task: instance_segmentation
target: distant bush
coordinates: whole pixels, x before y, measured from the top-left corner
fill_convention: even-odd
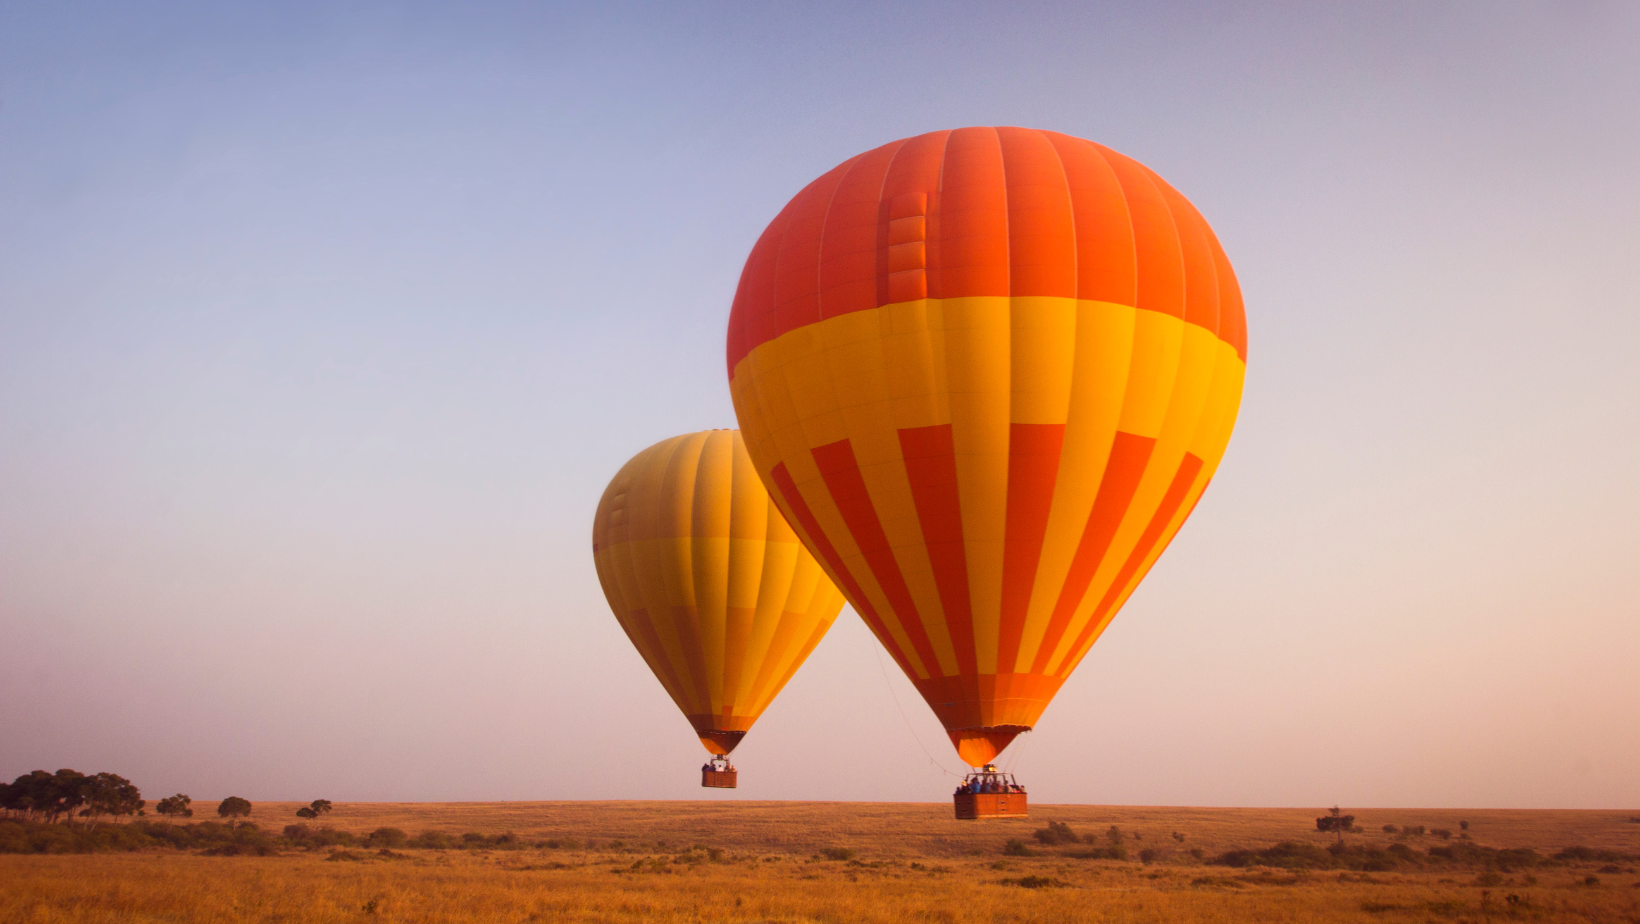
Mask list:
[[[1176,842],[1183,843],[1186,839],[1186,835],[1180,832],[1174,831],[1171,836]]]
[[[408,843],[409,837],[403,830],[393,827],[379,827],[370,833],[365,839],[365,846],[381,848],[405,847]]]
[[[410,846],[423,849],[438,849],[442,850],[453,849],[462,845],[453,836],[445,832],[426,830],[419,834],[410,842]]]
[[[1466,820],[1462,820],[1458,823],[1461,830],[1466,831],[1470,828],[1470,823]]]
[[[1007,878],[1000,880],[1000,884],[1032,889],[1063,887],[1066,883],[1049,877],[1035,876],[1026,876],[1017,878]]]
[[[1262,850],[1238,849],[1225,852],[1214,859],[1212,864],[1240,868],[1256,866],[1268,866],[1282,868],[1302,868],[1315,869],[1328,868],[1335,865],[1335,859],[1329,852],[1315,845],[1284,841]]]
[[[1046,828],[1036,830],[1033,835],[1038,842],[1050,846],[1079,843],[1080,839],[1068,825],[1062,822],[1050,821]]]
[[[1160,852],[1153,848],[1146,848],[1139,851],[1138,856],[1141,863],[1147,865],[1159,858]]]
[[[1392,824],[1386,824],[1382,826],[1382,830],[1384,833],[1393,834],[1397,833],[1401,830],[1396,825]]]
[[[1423,837],[1426,832],[1425,826],[1421,825],[1413,826],[1404,826],[1401,833],[1405,836]]]
[[[826,859],[836,861],[845,861],[854,859],[857,854],[855,850],[849,848],[833,847],[828,848],[824,848],[820,851],[820,855]]]
[[[1008,840],[1004,845],[1003,854],[1007,856],[1035,856],[1036,853],[1028,848],[1023,840],[1017,838]]]
[[[353,846],[359,842],[353,834],[328,827],[313,828],[305,824],[294,824],[283,827],[283,837],[293,845],[305,849],[314,849],[338,846]]]
[[[1441,838],[1444,840],[1450,840],[1454,834],[1450,829],[1440,828],[1434,828],[1429,831],[1430,834]]]

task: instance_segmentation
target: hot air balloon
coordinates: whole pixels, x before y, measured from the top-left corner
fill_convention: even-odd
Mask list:
[[[726,353],[734,407],[757,471],[801,536],[942,721],[962,760],[987,767],[1018,733],[1029,730],[1187,518],[1215,471],[1234,425],[1245,369],[1245,318],[1236,278],[1212,230],[1186,199],[1145,166],[1098,144],[1046,130],[984,127],[935,132],[896,141],[847,160],[800,191],[769,225],[748,257],[731,310]]]
[[[627,635],[713,756],[703,770],[702,786],[734,789],[738,778],[727,757],[829,629],[844,604],[843,596],[796,537],[758,478],[738,430],[712,430],[665,439],[634,456],[611,481],[597,507],[593,531],[594,561],[607,601]]]

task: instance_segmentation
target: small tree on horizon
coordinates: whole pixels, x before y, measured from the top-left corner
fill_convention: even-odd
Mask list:
[[[306,819],[315,819],[332,810],[332,804],[330,800],[320,799],[314,801],[308,806],[300,808],[296,811],[296,816]]]
[[[252,803],[240,797],[230,796],[222,801],[217,808],[217,812],[220,817],[231,820],[250,816],[252,812]]]
[[[159,800],[156,804],[156,810],[158,814],[169,817],[192,817],[191,798],[187,795],[178,793],[178,794]]]
[[[1340,807],[1336,805],[1329,810],[1329,814],[1316,818],[1316,829],[1321,832],[1332,832],[1336,834],[1337,844],[1342,845],[1342,834],[1354,828],[1355,816],[1351,815],[1342,815]]]

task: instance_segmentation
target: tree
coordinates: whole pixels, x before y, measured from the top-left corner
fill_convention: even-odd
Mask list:
[[[105,815],[117,817],[136,814],[144,808],[145,803],[138,788],[128,780],[115,774],[103,772],[85,779],[80,788],[85,808],[79,812],[80,816],[92,819],[93,828],[98,817]]]
[[[87,779],[85,775],[70,769],[61,769],[54,774],[39,769],[20,776],[11,784],[6,787],[0,807],[32,817],[38,816],[49,822],[54,822],[84,804],[83,787]]]
[[[1342,815],[1339,807],[1335,805],[1326,816],[1316,818],[1316,829],[1321,832],[1334,832],[1337,837],[1337,843],[1342,844],[1342,834],[1354,828],[1355,816],[1351,815]]]
[[[306,819],[315,819],[332,810],[332,804],[330,800],[319,799],[313,801],[308,807],[299,808],[296,812],[297,816]]]
[[[231,820],[237,818],[248,817],[252,811],[252,805],[249,801],[239,797],[231,796],[222,801],[217,808],[217,812],[220,817]]]
[[[156,806],[156,810],[159,814],[169,817],[192,817],[191,799],[188,795],[179,794],[159,800]]]

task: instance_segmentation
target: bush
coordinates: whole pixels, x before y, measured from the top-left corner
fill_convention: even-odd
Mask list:
[[[410,846],[425,849],[437,849],[442,850],[453,849],[461,846],[453,836],[447,833],[429,830],[425,830],[419,834],[410,842]]]
[[[1000,880],[1001,884],[1033,889],[1061,887],[1067,884],[1059,880],[1048,877],[1036,876],[1027,876],[1018,878],[1007,878]]]
[[[834,847],[821,849],[820,854],[826,859],[836,861],[845,861],[853,859],[856,855],[856,851],[848,848]]]
[[[312,828],[304,824],[286,825],[283,830],[283,837],[294,845],[306,849],[316,849],[324,847],[353,846],[357,843],[357,838],[350,833],[329,827]]]
[[[1081,840],[1067,824],[1060,822],[1050,821],[1046,828],[1036,830],[1033,835],[1037,841],[1045,845],[1052,846],[1077,843]]]
[[[1147,865],[1155,861],[1160,855],[1158,850],[1151,848],[1146,848],[1139,851],[1138,857],[1141,863]]]
[[[1433,828],[1429,833],[1444,840],[1451,840],[1453,833],[1450,829],[1440,828]]]
[[[1336,857],[1328,851],[1314,845],[1285,841],[1262,850],[1240,849],[1228,851],[1213,860],[1212,864],[1241,868],[1256,866],[1267,866],[1292,869],[1317,869],[1330,868],[1337,865]]]
[[[1037,854],[1028,848],[1023,840],[1017,838],[1008,840],[1005,845],[1002,853],[1007,856],[1034,856]]]
[[[1392,824],[1386,824],[1382,826],[1382,830],[1384,833],[1393,834],[1397,833],[1401,830],[1396,825]]]
[[[365,846],[383,848],[405,847],[409,840],[408,835],[403,830],[392,827],[379,827],[368,835],[365,840]]]

